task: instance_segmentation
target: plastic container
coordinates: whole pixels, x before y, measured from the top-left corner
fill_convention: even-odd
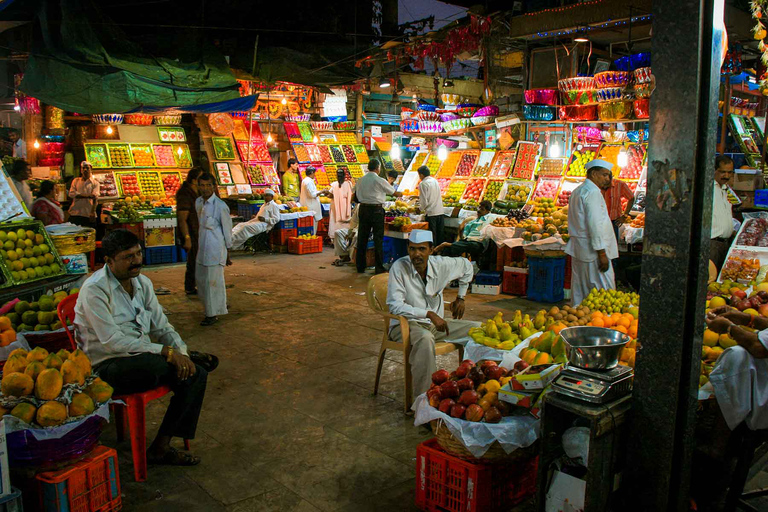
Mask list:
[[[308,235],[313,235],[314,233],[314,227],[315,226],[311,225],[307,227],[301,227],[297,228],[297,236]]]
[[[471,294],[494,295],[499,295],[501,292],[501,285],[478,285],[473,283],[471,289]]]
[[[474,281],[474,284],[479,285],[498,285],[502,284],[502,273],[493,271],[481,271],[476,274]]]
[[[11,487],[11,493],[4,497],[0,499],[0,512],[23,512],[23,507],[21,490]]]
[[[297,227],[300,228],[313,227],[314,225],[314,220],[312,216],[307,216],[305,217],[300,217],[297,221]],[[301,234],[303,233],[298,233]]]
[[[319,253],[323,251],[322,242],[322,238],[304,239],[293,237],[288,239],[288,252],[291,254],[303,255],[304,254]]]
[[[415,503],[420,509],[432,512],[493,512],[507,510],[511,507],[522,502],[535,492],[538,463],[538,457],[522,462],[491,464],[474,464],[448,454],[440,449],[435,438],[422,443],[417,447],[416,488]]]
[[[276,245],[287,246],[287,242],[289,238],[296,237],[298,236],[297,229],[278,229],[276,226],[271,232],[271,242]]]
[[[567,105],[559,107],[559,119],[567,121],[586,121],[595,120],[597,117],[597,105]]]
[[[292,219],[288,220],[280,220],[276,226],[277,229],[286,230],[296,229],[298,227],[297,220],[298,219]]]
[[[38,474],[36,478],[40,489],[39,493],[41,510],[45,512],[103,512],[121,509],[121,499],[117,451],[104,446],[98,446],[84,459],[61,470]]]
[[[502,292],[506,294],[521,296],[525,296],[527,292],[528,273],[528,269],[516,269],[513,271],[507,271],[506,268],[503,274]]]
[[[555,107],[539,105],[523,105],[523,113],[526,120],[543,121],[553,121],[557,116],[557,108]]]
[[[563,293],[565,281],[565,257],[551,258],[546,258],[528,257],[529,275],[527,290],[527,296],[529,300],[552,303],[563,300]]]
[[[552,105],[557,105],[558,101],[558,89],[533,89],[524,91],[524,99],[527,104]]]
[[[649,99],[645,98],[646,99],[638,99],[633,102],[633,107],[634,113],[636,118],[641,119],[645,119],[649,118]]]
[[[172,246],[158,247],[149,247],[145,248],[145,256],[144,265],[151,265],[175,263],[177,260],[177,252],[175,246],[171,245]]]

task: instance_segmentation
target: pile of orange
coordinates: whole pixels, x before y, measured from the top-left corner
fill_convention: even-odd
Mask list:
[[[630,226],[635,228],[644,227],[645,223],[645,214],[640,214],[634,218],[631,223]]]
[[[591,320],[587,325],[592,326],[610,328],[617,330],[632,337],[633,339],[637,337],[638,320],[631,313],[614,313],[610,315],[606,315],[599,311],[592,312]]]

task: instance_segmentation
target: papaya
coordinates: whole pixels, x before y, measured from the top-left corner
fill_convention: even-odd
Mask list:
[[[24,372],[28,364],[27,359],[20,355],[16,355],[8,359],[5,364],[3,368],[4,373]]]
[[[35,406],[29,403],[23,402],[15,406],[10,412],[11,415],[18,418],[26,423],[30,424],[34,421],[36,412]]]
[[[41,372],[45,370],[46,368],[44,364],[38,361],[34,361],[28,364],[26,369],[24,373],[28,375],[32,378],[33,382],[37,380],[37,378]]]
[[[70,354],[69,359],[76,363],[80,369],[84,377],[88,377],[91,373],[91,364],[90,360],[86,354],[82,350],[78,349]]]
[[[549,353],[545,352],[541,351],[543,352],[539,352],[535,358],[533,364],[535,365],[548,364],[552,362],[552,359]]]
[[[47,368],[53,368],[59,370],[63,363],[62,359],[54,353],[50,353],[43,362]]]
[[[69,408],[69,415],[73,417],[78,416],[88,415],[94,412],[95,408],[95,404],[90,396],[84,393],[77,393],[72,396],[72,399]]]
[[[13,373],[5,373],[0,383],[0,390],[3,395],[19,397],[31,395],[34,388],[34,382],[29,375],[22,373],[15,372]]]
[[[66,360],[61,367],[60,371],[61,371],[64,384],[76,384],[83,385],[85,380],[83,375],[80,369],[74,361],[70,360]]]
[[[38,361],[42,362],[47,358],[49,354],[47,350],[41,347],[35,347],[27,356],[27,361],[30,362],[34,361]]]
[[[92,398],[93,402],[99,404],[105,402],[112,397],[113,389],[110,385],[102,381],[103,382],[93,382],[85,389],[85,393]]]
[[[68,418],[66,405],[56,401],[47,401],[38,408],[36,415],[36,420],[39,425],[43,427],[48,427],[60,425]]]
[[[53,400],[61,393],[63,382],[61,373],[56,368],[49,368],[40,373],[35,383],[35,396],[41,400]]]

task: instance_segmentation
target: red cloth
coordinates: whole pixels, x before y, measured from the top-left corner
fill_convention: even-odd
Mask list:
[[[607,206],[610,219],[612,221],[620,217],[623,213],[621,202],[622,197],[629,200],[634,198],[634,194],[629,187],[624,181],[617,179],[613,179],[612,184],[610,188],[602,191],[603,196]]]

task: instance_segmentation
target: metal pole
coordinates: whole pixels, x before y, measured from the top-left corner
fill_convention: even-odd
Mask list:
[[[637,358],[627,472],[622,481],[627,511],[688,511],[692,451],[695,443],[694,433],[708,269],[717,110],[720,62],[723,39],[723,0],[688,1],[654,2],[652,51],[657,87],[651,100],[648,188],[640,297],[640,339],[642,346]]]

